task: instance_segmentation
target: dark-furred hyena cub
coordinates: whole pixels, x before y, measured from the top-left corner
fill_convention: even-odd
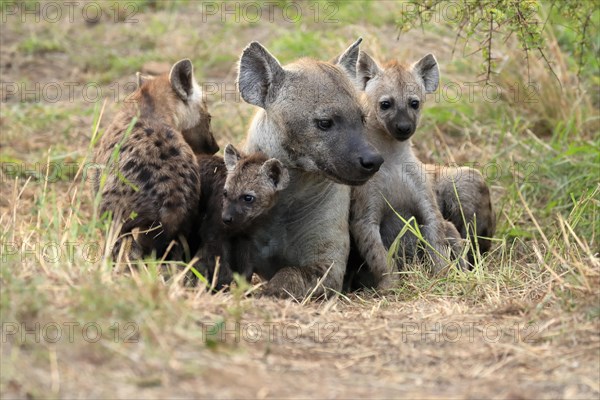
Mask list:
[[[127,98],[122,108],[105,132],[95,153],[95,161],[104,166],[105,177],[97,176],[94,184],[96,192],[101,191],[100,213],[111,212],[115,220],[123,223],[120,234],[113,247],[113,257],[116,261],[121,251],[132,260],[141,258],[154,252],[161,257],[172,240],[190,231],[190,222],[197,211],[197,205],[200,192],[200,178],[195,154],[207,153],[214,154],[218,149],[210,128],[210,118],[199,86],[194,78],[192,63],[187,58],[176,63],[169,73],[142,81],[139,88]],[[177,247],[169,258],[179,258],[182,254],[182,249]],[[135,239],[133,229],[139,230]],[[134,117],[137,121],[130,127]],[[130,245],[122,246],[127,241]]]
[[[277,202],[279,192],[287,187],[289,180],[288,171],[278,159],[270,159],[260,152],[246,155],[236,149],[233,145],[229,144],[225,149],[224,158],[216,156],[199,156],[198,161],[200,169],[202,185],[199,208],[200,212],[200,222],[198,232],[200,247],[196,255],[200,259],[199,266],[200,271],[207,279],[212,279],[216,263],[216,257],[220,257],[219,272],[216,285],[217,289],[231,282],[233,272],[237,272],[249,281],[254,271],[251,255],[252,251],[252,236],[261,226],[261,220],[268,216],[268,212]]]

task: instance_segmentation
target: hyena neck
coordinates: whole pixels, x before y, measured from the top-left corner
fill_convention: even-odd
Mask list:
[[[283,213],[287,224],[301,223],[312,216],[321,214],[325,209],[323,205],[327,200],[341,191],[348,191],[348,197],[350,187],[336,183],[324,176],[316,173],[308,172],[298,169],[289,169],[290,181],[287,188],[280,193],[279,200],[274,208],[274,213]]]
[[[165,129],[169,128],[174,129],[174,124],[171,118],[166,118],[158,113],[154,113],[145,105],[139,101],[130,101],[121,109],[115,119],[120,124],[128,125],[135,117],[137,120],[137,125],[142,124],[146,127],[151,127],[154,129]]]
[[[416,162],[418,161],[412,147],[412,143],[411,139],[400,141],[390,136],[388,132],[382,128],[375,128],[368,131],[369,142],[381,153],[385,161],[382,167],[382,169],[397,162],[403,163],[406,162]]]
[[[253,153],[258,151],[262,152],[271,158],[276,158],[282,162],[285,166],[291,166],[291,162],[281,143],[281,132],[278,132],[278,128],[269,119],[265,111],[261,108],[253,118],[249,129],[245,146],[246,153]]]

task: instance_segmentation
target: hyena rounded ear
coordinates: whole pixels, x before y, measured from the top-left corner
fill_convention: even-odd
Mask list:
[[[156,77],[149,75],[143,75],[140,71],[136,72],[136,83],[137,87],[135,88],[139,89],[142,85],[142,84],[146,82],[154,79]]]
[[[439,70],[437,61],[433,54],[428,54],[412,66],[414,73],[422,79],[425,87],[426,93],[433,93],[437,89],[439,82]]]
[[[238,84],[240,93],[242,98],[249,103],[264,108],[276,98],[277,91],[285,77],[285,71],[277,59],[272,55],[258,42],[251,42],[243,51],[239,61]]]
[[[227,171],[232,171],[242,156],[240,152],[231,144],[227,144],[224,151],[224,160]]]
[[[376,76],[381,73],[381,69],[375,60],[369,56],[365,51],[361,51],[359,55],[357,66],[357,81],[359,85],[360,90],[364,90],[368,81],[372,79]]]
[[[287,169],[278,159],[271,158],[263,163],[261,167],[260,172],[266,175],[272,182],[277,192],[283,190],[288,186],[289,182],[289,174]]]
[[[174,64],[169,74],[169,80],[173,89],[182,100],[187,101],[192,95],[194,91],[194,84],[193,65],[189,59],[183,59]]]
[[[359,46],[362,41],[362,37],[360,37],[352,44],[340,55],[333,60],[333,63],[341,66],[344,71],[349,75],[352,80],[356,79],[357,73],[357,62],[359,54]]]

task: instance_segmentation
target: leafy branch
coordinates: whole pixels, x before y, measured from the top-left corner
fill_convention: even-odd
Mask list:
[[[459,42],[464,42],[463,52],[470,40],[478,40],[478,49],[471,54],[482,52],[484,72],[484,81],[488,83],[495,71],[496,60],[493,56],[493,40],[496,35],[504,36],[506,42],[514,33],[524,54],[530,82],[529,69],[530,54],[533,50],[544,62],[556,79],[560,81],[547,54],[547,47],[544,31],[551,16],[562,20],[575,34],[576,45],[573,53],[577,64],[577,77],[580,78],[582,69],[587,62],[586,55],[593,54],[598,28],[599,10],[597,1],[557,0],[409,0],[404,5],[399,23],[399,28],[401,33],[431,22],[434,17],[442,17],[449,25],[458,28],[454,42],[453,55]]]

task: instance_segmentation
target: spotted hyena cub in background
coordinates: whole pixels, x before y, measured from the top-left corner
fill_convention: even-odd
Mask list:
[[[470,238],[472,246],[467,255],[470,263],[475,263],[477,251],[482,254],[490,250],[496,226],[496,216],[492,204],[490,190],[481,172],[471,167],[453,167],[425,164],[427,178],[432,184],[436,194],[438,205],[444,218],[452,223],[458,230],[462,238]]]
[[[224,158],[216,156],[202,156],[198,159],[203,185],[200,198],[200,211],[201,215],[198,233],[200,248],[196,255],[200,258],[201,272],[211,279],[216,265],[216,257],[220,257],[220,270],[217,282],[217,288],[232,281],[232,272],[236,272],[250,280],[254,271],[252,255],[257,250],[253,248],[253,238],[261,229],[264,220],[278,200],[279,192],[286,188],[289,182],[289,175],[287,170],[279,160],[267,157],[261,152],[245,155],[230,144],[226,146]]]
[[[95,161],[104,166],[105,170],[95,181],[95,190],[101,192],[100,213],[110,212],[115,220],[123,223],[119,237],[114,244],[112,257],[116,259],[121,251],[131,259],[138,259],[154,252],[159,256],[163,255],[171,241],[189,232],[191,219],[197,211],[197,205],[200,192],[200,177],[195,154],[214,153],[219,150],[210,129],[210,119],[200,88],[194,78],[192,63],[186,59],[176,63],[168,74],[142,80],[138,89],[129,97],[104,134],[95,153]],[[181,254],[181,248],[176,247],[175,253]],[[133,239],[133,229],[139,230]],[[130,242],[129,246],[122,246],[125,241]]]

